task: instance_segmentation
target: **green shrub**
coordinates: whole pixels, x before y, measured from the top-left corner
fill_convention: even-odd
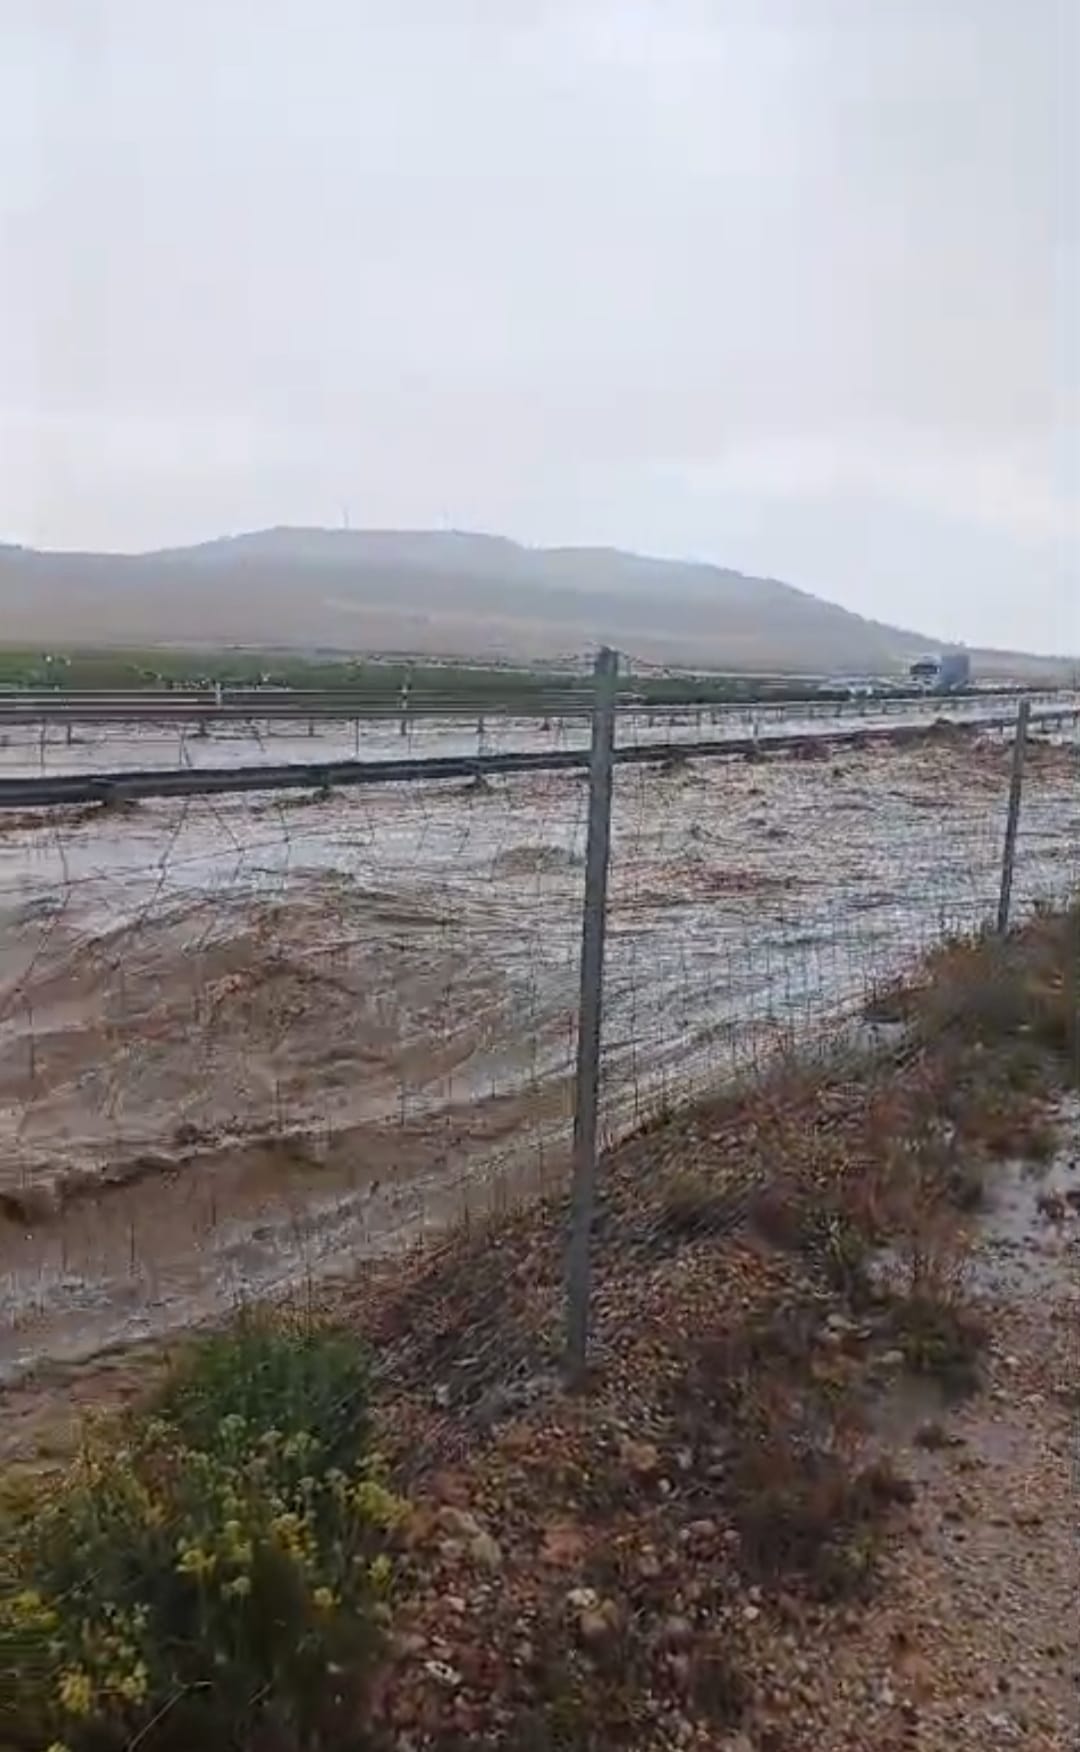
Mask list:
[[[154,1407],[194,1448],[216,1443],[223,1418],[239,1416],[251,1430],[277,1429],[284,1438],[317,1432],[324,1466],[350,1468],[364,1455],[370,1438],[367,1357],[350,1336],[305,1319],[279,1320],[248,1312],[228,1333],[204,1339],[173,1371]]]
[[[370,1450],[362,1362],[347,1339],[314,1326],[243,1322],[233,1334],[200,1345],[167,1386],[152,1415],[125,1428],[126,1447],[91,1446],[71,1473],[6,1535],[0,1553],[0,1743],[37,1752],[53,1744],[79,1752],[107,1752],[137,1743],[148,1752],[360,1746],[367,1683],[382,1644],[392,1572],[387,1538],[402,1508],[383,1486]]]

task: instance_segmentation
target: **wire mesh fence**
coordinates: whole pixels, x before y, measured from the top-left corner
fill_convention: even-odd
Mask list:
[[[324,1279],[463,1218],[564,1188],[570,1158],[589,789],[585,770],[310,793],[162,800],[119,809],[61,809],[0,817],[0,1369],[187,1325],[251,1295]],[[787,1054],[860,1038],[875,1000],[924,949],[994,918],[1012,757],[1010,736],[931,724],[924,739],[900,746],[807,740],[781,756],[752,750],[730,759],[667,757],[617,767],[614,790],[600,1093],[600,1139],[609,1144],[701,1093]],[[1080,826],[1076,742],[1035,740],[1026,767],[1013,897],[1017,916],[1076,887]],[[589,726],[580,714],[525,725],[480,714],[469,724],[416,720],[403,739],[430,748],[584,744]],[[620,714],[621,748],[707,739],[712,727],[690,712]],[[114,759],[122,732],[110,727],[83,743],[43,742],[38,759],[92,767]],[[400,753],[398,722],[363,728],[376,752]],[[352,726],[316,725],[315,740],[350,738]],[[139,727],[134,755],[152,765],[149,728]],[[205,759],[193,732],[184,758]]]
[[[998,901],[1012,753],[1010,738],[969,739],[945,729],[910,748],[834,749],[812,744],[797,759],[717,765],[703,761],[621,769],[616,786],[609,978],[607,1083],[614,1102],[619,1080],[609,1074],[622,1056],[636,1117],[674,1103],[716,1076],[758,1066],[775,1051],[829,1036],[858,1018],[872,996],[936,943],[981,929],[994,916]],[[1019,911],[1066,894],[1076,874],[1080,808],[1075,797],[1076,749],[1038,745],[1029,753],[1016,875]]]

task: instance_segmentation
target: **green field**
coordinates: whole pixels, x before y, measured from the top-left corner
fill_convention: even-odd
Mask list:
[[[343,690],[374,703],[396,704],[406,680],[416,706],[427,700],[446,704],[541,707],[589,684],[581,669],[492,667],[293,654],[242,650],[200,651],[169,649],[76,649],[49,653],[0,647],[0,687],[54,688],[61,692],[147,688],[178,688],[219,683],[226,686],[270,685],[300,689]],[[710,674],[626,675],[622,690],[654,705],[708,705],[775,700],[843,699],[849,696],[847,687],[784,677],[769,678]]]

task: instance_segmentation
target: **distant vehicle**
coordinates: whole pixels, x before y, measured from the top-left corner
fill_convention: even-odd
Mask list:
[[[909,672],[911,680],[921,686],[938,693],[946,693],[958,691],[971,686],[971,659],[967,651],[954,651],[936,655],[928,655],[919,659],[911,665]]]
[[[943,654],[941,661],[938,686],[943,691],[952,691],[968,687],[971,683],[971,656],[965,651],[955,651]]]

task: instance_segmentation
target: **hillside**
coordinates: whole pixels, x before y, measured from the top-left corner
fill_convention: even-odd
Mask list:
[[[131,556],[0,547],[0,628],[10,644],[236,644],[473,657],[556,658],[607,640],[644,660],[735,669],[791,670],[817,673],[884,672],[901,667],[935,643],[932,638],[870,621],[788,585],[710,565],[655,559],[607,548],[527,548],[502,538],[454,532],[338,531],[280,528],[194,546]],[[1065,666],[1052,660],[975,653],[981,672],[1048,677]]]

